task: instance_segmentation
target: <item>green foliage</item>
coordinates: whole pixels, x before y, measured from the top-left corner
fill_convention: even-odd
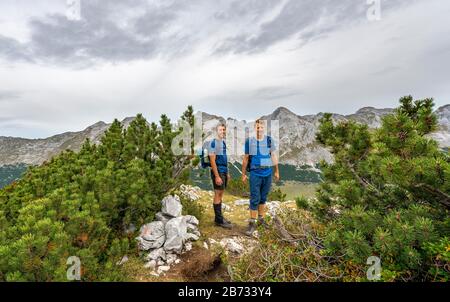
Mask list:
[[[250,190],[249,183],[243,183],[240,177],[235,177],[237,178],[232,178],[229,182],[228,180],[227,188],[227,192],[233,195],[242,197],[247,198],[250,196]]]
[[[200,222],[200,224],[203,220],[205,211],[205,207],[196,201],[190,200],[186,198],[182,197],[181,202],[183,206],[183,215],[191,215],[196,217]]]
[[[296,201],[296,205],[298,209],[302,209],[306,210],[309,209],[310,205],[309,204],[309,200],[306,198],[302,196],[298,197],[297,197],[295,201]]]
[[[259,244],[254,247],[250,252],[240,257],[238,261],[233,265],[232,274],[233,281],[242,282],[282,282],[305,281],[313,282],[318,281],[337,281],[341,280],[342,274],[338,266],[330,263],[330,258],[322,255],[319,240],[322,232],[321,227],[307,211],[299,210],[282,213],[279,217],[280,221],[284,221],[284,225],[280,227],[278,223],[278,229],[273,223],[271,228],[267,230],[260,230]],[[295,243],[290,243],[284,239],[281,232],[281,227],[287,233],[291,234],[296,237]]]
[[[149,125],[140,113],[125,131],[119,121],[115,120],[102,138],[98,146],[86,140],[79,152],[65,151],[39,167],[30,167],[23,178],[0,191],[0,281],[66,281],[67,257],[78,256],[81,261],[83,281],[103,280],[108,281],[118,281],[124,278],[116,264],[121,258],[134,245],[133,234],[128,234],[125,230],[132,224],[136,226],[152,221],[156,212],[160,210],[160,201],[167,193],[189,177],[190,156],[175,156],[171,149],[172,139],[180,133],[181,129],[174,130],[168,118],[162,115],[159,128],[155,123]],[[191,120],[192,107],[182,117]]]
[[[425,136],[436,129],[436,118],[433,114],[433,99],[426,99],[413,102],[412,96],[400,99],[401,106],[394,113],[383,118],[381,128],[371,132],[366,126],[351,121],[347,122],[335,123],[328,113],[322,118],[317,140],[330,149],[336,159],[333,164],[322,163],[325,182],[321,184],[317,194],[317,201],[313,208],[317,218],[327,225],[326,235],[324,240],[326,251],[329,255],[344,255],[344,267],[356,266],[360,268],[363,276],[366,259],[371,256],[380,256],[382,263],[382,280],[412,280],[416,281],[431,280],[448,280],[449,275],[443,264],[448,257],[448,239],[443,238],[449,234],[450,221],[448,211],[450,204],[450,162],[446,154],[439,149],[436,142]]]
[[[286,201],[286,194],[282,192],[283,191],[279,188],[275,188],[277,189],[272,188],[272,189],[268,196],[268,200],[271,201],[278,201],[282,202]]]
[[[232,178],[228,183],[227,188],[227,192],[235,196],[237,196],[245,198],[249,198],[250,196],[250,191],[249,182],[248,182],[244,184],[239,176],[235,178]],[[271,192],[269,194],[268,199],[271,201],[279,201],[283,202],[286,201],[286,194],[279,188],[272,188]]]
[[[432,264],[429,271],[430,275],[430,279],[441,282],[446,282],[450,281],[450,241],[449,237],[445,237],[440,239],[440,241],[433,243],[428,243],[426,246],[426,250],[430,260]]]

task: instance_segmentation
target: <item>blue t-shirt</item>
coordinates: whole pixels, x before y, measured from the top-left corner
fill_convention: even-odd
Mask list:
[[[214,154],[216,155],[216,163],[218,170],[219,173],[223,173],[227,174],[228,172],[228,164],[225,141],[216,139],[213,139],[210,144],[209,149],[208,151],[209,155]]]
[[[257,176],[266,177],[272,174],[272,169],[273,163],[271,157],[272,152],[276,151],[276,146],[272,138],[270,138],[270,144],[269,141],[269,137],[265,136],[262,140],[258,140],[254,137],[247,139],[245,143],[245,154],[251,156],[250,173],[251,173]]]

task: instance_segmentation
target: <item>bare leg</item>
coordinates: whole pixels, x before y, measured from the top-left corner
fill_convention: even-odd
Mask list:
[[[266,208],[265,204],[260,204],[258,207],[258,218],[264,218],[266,214]]]
[[[224,190],[222,192],[221,190],[219,196],[220,200],[220,203],[224,202],[223,201]]]
[[[213,199],[214,204],[220,204],[222,201],[222,199],[224,191],[222,190],[215,190],[214,193],[215,193],[214,196],[214,201]]]

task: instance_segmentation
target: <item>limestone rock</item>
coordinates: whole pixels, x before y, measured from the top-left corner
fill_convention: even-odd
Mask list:
[[[150,273],[152,276],[159,277],[159,274],[157,272],[153,271]]]
[[[169,254],[168,253],[166,262],[168,265],[172,265],[178,258],[176,254]]]
[[[185,251],[188,252],[192,250],[192,244],[191,242],[187,242],[184,247]]]
[[[158,221],[160,221],[164,223],[164,225],[173,217],[170,217],[166,215],[162,212],[159,212],[155,214],[155,219]]]
[[[268,213],[271,217],[275,217],[281,210],[281,203],[278,201],[270,201],[272,202],[267,202],[266,205],[268,212]]]
[[[155,260],[151,260],[145,264],[144,267],[144,268],[153,270],[155,269],[157,264]]]
[[[191,233],[199,232],[198,231],[198,227],[194,225],[190,224],[186,224],[187,228],[187,231]]]
[[[230,206],[224,203],[222,203],[222,210],[226,212],[230,212],[232,209]]]
[[[186,198],[192,201],[195,201],[199,199],[201,190],[199,187],[194,187],[187,185],[182,184],[180,187],[181,194]]]
[[[199,221],[195,216],[189,215],[185,215],[187,216],[183,216],[185,221],[187,224],[191,224],[197,226],[199,225]]]
[[[161,274],[170,270],[170,266],[159,266],[157,270],[157,273],[160,274]]]
[[[244,251],[244,247],[238,242],[234,239],[230,238],[225,238],[220,241],[220,245],[224,248],[230,252],[238,254],[242,254]]]
[[[136,238],[138,241],[138,245],[140,249],[145,251],[150,249],[154,249],[162,247],[165,241],[165,233],[164,224],[159,221],[155,221],[157,222],[152,222],[141,227],[140,232],[140,236]]]
[[[153,249],[147,256],[146,259],[149,260],[153,260],[158,261],[156,260],[161,260],[165,261],[166,259],[166,253],[164,249],[164,248]]]
[[[155,263],[157,263],[157,266],[162,266],[166,264],[166,262],[162,260],[159,260]]]
[[[249,206],[250,202],[249,200],[237,200],[233,203],[237,206],[245,206],[245,205]]]
[[[177,217],[181,216],[182,210],[182,205],[180,199],[177,195],[173,196],[168,196],[166,197],[161,201],[162,205],[162,213],[168,216],[173,217]]]
[[[187,233],[186,237],[185,238],[188,242],[189,240],[196,241],[199,239],[199,238],[200,237],[195,234],[191,233]]]
[[[165,251],[167,252],[171,251],[180,254],[183,249],[183,245],[187,236],[187,225],[183,217],[178,217],[172,219],[168,221],[165,227],[166,239],[164,246]]]
[[[125,263],[129,261],[129,259],[127,255],[125,255],[118,263],[117,261],[117,265],[119,265],[119,266],[124,264]]]

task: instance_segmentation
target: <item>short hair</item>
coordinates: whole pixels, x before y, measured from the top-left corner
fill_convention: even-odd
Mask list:
[[[261,125],[265,126],[265,120],[261,119],[257,119],[255,122],[255,127],[257,125]]]
[[[219,122],[216,127],[216,129],[217,131],[219,127],[224,127],[226,129],[227,128],[225,123],[223,123]]]

